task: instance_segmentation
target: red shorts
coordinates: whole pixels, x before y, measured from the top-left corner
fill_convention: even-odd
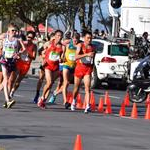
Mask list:
[[[16,63],[16,67],[20,74],[23,75],[27,74],[28,71],[30,67],[30,63],[22,60],[20,58]]]
[[[45,67],[45,69],[47,69],[51,71],[57,71],[59,68],[59,63],[58,65],[56,64],[47,64]]]
[[[91,75],[92,71],[93,71],[93,67],[91,65],[77,64],[75,68],[75,72],[74,75],[79,78],[82,78],[86,75]]]

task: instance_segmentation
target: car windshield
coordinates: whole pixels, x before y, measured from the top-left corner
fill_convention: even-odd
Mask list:
[[[129,48],[125,45],[109,45],[108,48],[108,54],[112,56],[128,56]]]
[[[104,44],[96,41],[92,41],[92,43],[94,46],[96,52],[101,53],[103,50]]]

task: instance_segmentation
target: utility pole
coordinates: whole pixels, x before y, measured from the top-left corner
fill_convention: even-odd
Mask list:
[[[50,15],[51,14],[48,14],[45,21],[45,38],[47,38],[48,32],[48,23]]]
[[[2,32],[2,20],[0,20],[0,35]]]

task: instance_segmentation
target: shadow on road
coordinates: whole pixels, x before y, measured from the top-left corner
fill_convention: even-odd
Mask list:
[[[0,139],[10,139],[23,138],[27,138],[34,137],[32,138],[36,137],[34,138],[39,137],[44,137],[42,136],[27,135],[0,135]]]

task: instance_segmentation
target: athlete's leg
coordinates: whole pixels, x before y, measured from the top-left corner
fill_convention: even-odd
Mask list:
[[[1,84],[3,80],[3,75],[1,70],[0,72],[0,84]]]
[[[3,75],[1,70],[0,75],[0,92],[3,88]]]
[[[10,93],[10,97],[13,97],[13,95],[20,85],[20,84],[22,80],[22,79],[26,76],[19,73],[16,79],[12,89]]]
[[[2,65],[3,81],[4,90],[5,100],[7,102],[9,102],[8,87],[8,81],[9,75],[5,66]]]
[[[38,107],[45,108],[45,102],[49,94],[51,88],[56,77],[54,76],[56,76],[56,72],[52,72],[51,70],[47,69],[45,69],[45,75],[46,83],[43,89],[43,92],[41,97],[38,102]]]
[[[3,87],[3,80],[0,84],[0,91],[2,91]]]
[[[6,68],[6,66],[2,65],[3,80],[4,93],[5,99],[5,104],[2,106],[6,108],[11,108],[11,106],[16,102],[14,100],[10,100],[9,98],[8,87],[8,80],[9,76],[8,72]]]
[[[63,99],[65,104],[67,101],[67,89],[69,84],[69,80],[70,74],[69,70],[65,68],[63,68]]]
[[[39,72],[39,78],[37,84],[36,90],[36,94],[33,101],[35,103],[37,103],[40,95],[40,90],[42,86],[43,81],[45,76],[45,71],[40,69]]]
[[[91,75],[85,75],[83,79],[84,80],[85,92],[85,100],[86,104],[85,113],[87,113],[89,111],[90,107],[90,93],[91,79]]]
[[[74,83],[73,96],[73,100],[71,106],[71,110],[74,111],[75,109],[76,99],[80,86],[82,79],[83,78],[79,78],[75,76],[74,79]]]
[[[47,99],[49,95],[51,88],[53,84],[58,77],[59,76],[58,71],[51,71],[51,78],[50,76],[51,80],[51,83],[45,94],[45,99]],[[47,81],[47,80],[46,79],[46,81]]]
[[[62,72],[60,75],[59,73],[59,78],[56,89],[55,90],[55,94],[57,95],[61,93],[62,92],[63,84],[63,77]]]
[[[58,94],[62,93],[63,85],[63,78],[62,73],[59,73],[59,78],[57,84],[57,86],[49,100],[49,103],[53,104],[55,101]]]
[[[40,69],[39,72],[39,78],[37,83],[36,94],[39,94],[40,92],[40,90],[42,86],[43,81],[45,76],[45,72],[44,71]]]

